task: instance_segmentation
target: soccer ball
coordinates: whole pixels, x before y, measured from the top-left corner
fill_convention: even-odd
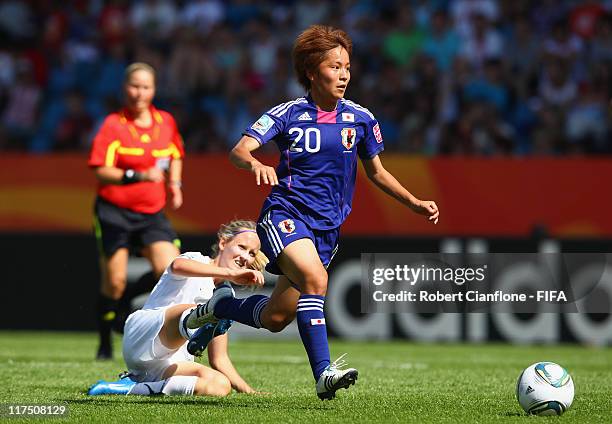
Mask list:
[[[517,384],[516,391],[517,399],[522,408],[529,414],[540,415],[561,415],[571,406],[574,396],[574,385],[571,377],[567,371],[559,365],[551,362],[538,362],[530,366],[523,371],[519,377]]]

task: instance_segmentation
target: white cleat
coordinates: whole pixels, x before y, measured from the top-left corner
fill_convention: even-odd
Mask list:
[[[343,354],[339,358],[329,365],[328,365],[320,376],[316,384],[317,396],[322,400],[330,400],[334,398],[337,390],[341,388],[348,389],[350,385],[354,385],[358,377],[358,372],[355,368],[350,368],[342,370],[340,368],[347,364],[342,358],[347,354]]]
[[[192,310],[190,314],[185,317],[184,325],[190,329],[198,328],[210,323],[216,324],[219,320],[218,318],[214,316],[214,308],[219,300],[230,297],[234,297],[234,291],[229,283],[223,283],[214,290],[211,298],[205,304],[200,304]]]

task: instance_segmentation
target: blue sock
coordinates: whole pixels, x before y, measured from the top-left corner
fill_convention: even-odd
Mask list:
[[[297,315],[297,322],[300,335],[304,346],[308,356],[315,381],[317,381],[322,372],[330,363],[330,357],[324,313],[323,309],[325,300],[325,296],[302,294],[298,300]]]
[[[224,319],[230,319],[255,328],[261,328],[261,313],[269,300],[269,297],[262,295],[254,295],[241,299],[231,297],[229,298],[220,299],[215,306],[214,314],[217,318]]]

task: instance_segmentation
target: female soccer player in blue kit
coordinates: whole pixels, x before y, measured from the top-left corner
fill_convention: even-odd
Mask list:
[[[328,281],[327,267],[338,248],[339,228],[350,212],[357,168],[357,155],[361,160],[368,177],[376,186],[417,213],[427,216],[431,222],[437,223],[439,214],[436,202],[419,200],[409,192],[384,168],[378,155],[385,148],[378,122],[367,109],[343,98],[350,79],[350,58],[352,43],[345,31],[315,24],[298,36],[293,49],[294,66],[299,82],[308,92],[307,96],[273,107],[248,129],[229,155],[231,160],[237,167],[254,172],[257,185],[264,184],[273,186],[270,194],[264,203],[257,227],[263,251],[270,260],[266,270],[281,275],[271,297],[256,295],[236,300],[230,287],[218,287],[209,302],[198,307],[186,319],[186,325],[193,328],[224,318],[276,332],[280,331],[297,316],[299,332],[308,356],[316,384],[317,396],[322,399],[332,399],[339,388],[347,388],[357,380],[358,372],[354,368],[342,369],[343,361],[331,363],[324,314],[324,304]],[[251,152],[273,139],[281,151],[281,159],[277,169],[264,165],[252,156]]]

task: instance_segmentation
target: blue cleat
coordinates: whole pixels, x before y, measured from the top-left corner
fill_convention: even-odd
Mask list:
[[[90,387],[88,391],[88,395],[92,396],[101,395],[127,395],[130,391],[136,384],[136,383],[128,377],[119,380],[110,382],[102,380],[100,380],[95,384]]]
[[[226,333],[232,325],[232,320],[226,319],[221,319],[217,324],[210,323],[203,326],[198,329],[189,340],[187,348],[188,352],[193,355],[198,357],[202,355],[208,345],[213,338]]]
[[[233,322],[232,320],[228,319],[221,319],[215,329],[214,337],[225,334],[230,328]]]

